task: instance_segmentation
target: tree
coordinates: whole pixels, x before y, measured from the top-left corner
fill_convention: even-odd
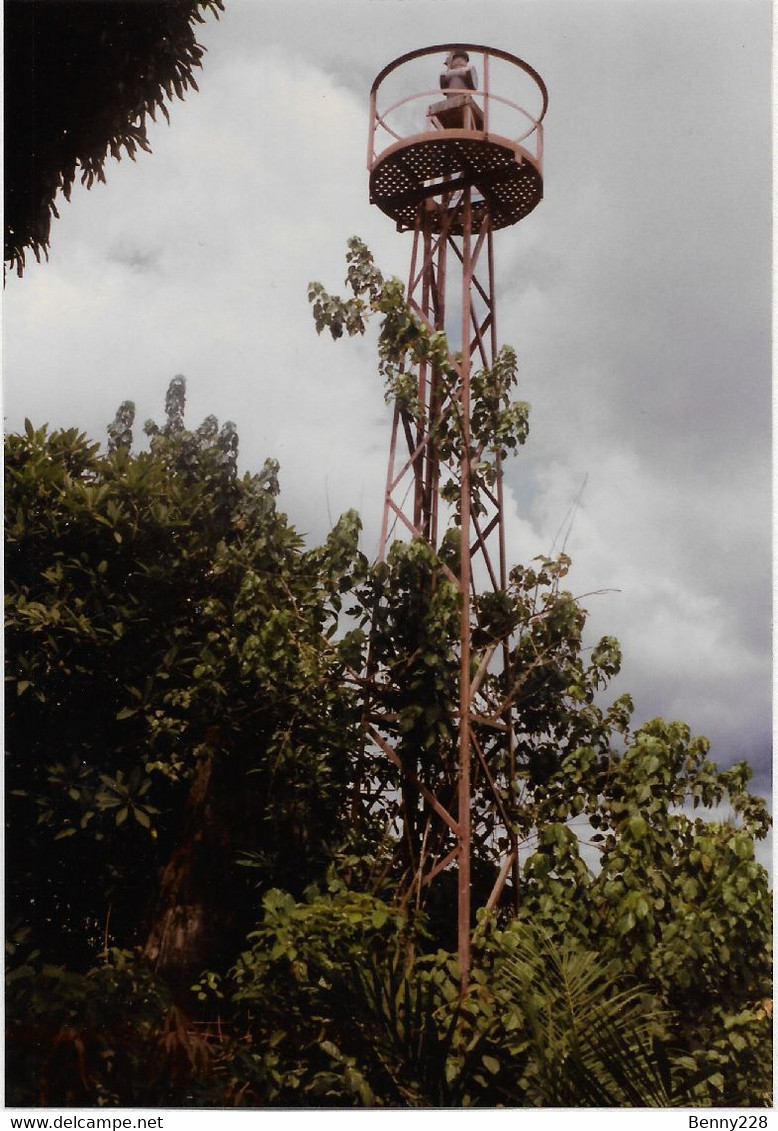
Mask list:
[[[78,171],[86,186],[105,179],[105,163],[109,155],[118,160],[124,152],[134,161],[138,149],[149,151],[146,121],[159,110],[168,119],[167,101],[197,86],[193,71],[200,66],[204,49],[197,44],[195,30],[208,10],[218,17],[224,0],[49,0],[6,0],[4,7],[5,66],[5,261],[21,275],[28,250],[38,259],[48,251],[51,218],[58,216],[55,200],[60,190],[67,200]]]
[[[342,833],[354,723],[339,646],[326,638],[337,626],[341,592],[363,565],[356,551],[357,519],[346,515],[320,549],[304,550],[301,539],[276,508],[277,465],[269,460],[261,474],[238,477],[235,427],[209,418],[193,433],[183,427],[184,383],[176,378],[168,392],[166,425],[147,425],[152,450],[135,455],[128,449],[130,406],[122,406],[108,455],[74,430],[50,433],[44,428],[9,437],[6,452],[8,697],[7,701],[9,920],[28,926],[44,958],[85,970],[107,946],[145,946],[149,960],[183,989],[204,966],[227,962],[254,919],[255,883],[278,882],[298,894],[321,870]]]

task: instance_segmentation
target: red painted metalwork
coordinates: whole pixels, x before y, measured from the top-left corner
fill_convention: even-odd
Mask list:
[[[458,744],[455,791],[436,797],[411,767],[404,766],[386,735],[392,728],[378,710],[367,713],[366,732],[376,751],[398,771],[397,789],[410,799],[420,798],[438,821],[435,835],[425,836],[428,854],[419,853],[410,887],[417,891],[456,863],[458,903],[458,951],[464,989],[470,965],[471,901],[471,787],[475,778],[491,791],[493,805],[507,831],[508,850],[500,856],[487,908],[495,907],[512,872],[514,893],[518,891],[518,853],[502,794],[512,798],[512,734],[504,706],[488,700],[484,690],[487,674],[508,661],[508,644],[504,640],[474,649],[471,638],[472,603],[478,592],[504,590],[508,584],[503,515],[502,468],[492,489],[481,484],[475,504],[470,469],[484,454],[473,446],[470,430],[471,368],[490,368],[498,354],[493,233],[526,217],[542,199],[542,121],[549,101],[543,80],[527,63],[502,50],[456,42],[421,49],[399,57],[382,70],[371,87],[368,156],[371,201],[396,222],[398,229],[414,231],[407,299],[412,310],[432,330],[459,335],[460,350],[447,359],[458,375],[455,387],[446,386],[432,366],[421,362],[417,375],[422,424],[397,405],[394,410],[379,551],[382,560],[393,537],[422,539],[438,550],[444,525],[439,485],[447,469],[435,444],[436,426],[452,413],[461,420],[462,454],[459,475],[461,544],[459,575],[446,571],[460,593]],[[422,90],[401,82],[409,63],[456,50],[464,49],[479,63],[484,86],[446,99],[429,84],[431,65]],[[509,752],[507,768],[493,769],[488,758],[489,733],[501,732]],[[394,75],[404,89],[386,109],[380,108],[384,85]],[[524,94],[536,103],[534,114],[512,96],[511,76],[524,83]],[[514,134],[493,132],[498,112]],[[495,62],[503,64],[503,87],[494,81]],[[367,683],[380,679],[380,672],[370,669]],[[410,807],[405,809],[404,820],[413,821]]]

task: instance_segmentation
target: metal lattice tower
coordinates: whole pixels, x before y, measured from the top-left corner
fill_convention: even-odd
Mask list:
[[[398,404],[394,412],[378,559],[383,559],[394,536],[423,540],[438,551],[446,518],[440,494],[441,476],[447,472],[435,443],[436,425],[457,412],[461,430],[459,575],[449,572],[460,596],[458,763],[445,796],[436,795],[399,759],[379,712],[368,715],[367,730],[373,749],[395,769],[398,792],[414,797],[434,821],[437,832],[427,856],[415,862],[419,889],[456,864],[458,909],[457,930],[459,963],[465,985],[470,965],[471,898],[471,799],[474,779],[491,792],[496,810],[505,815],[503,797],[512,787],[510,772],[493,770],[489,763],[489,734],[501,728],[508,747],[513,743],[507,715],[502,720],[499,705],[484,698],[485,675],[507,661],[506,641],[473,647],[471,621],[473,602],[484,589],[498,592],[507,589],[502,470],[498,460],[496,483],[485,491],[482,484],[475,506],[471,486],[472,460],[478,457],[470,433],[472,372],[492,367],[498,351],[493,232],[517,223],[537,206],[543,194],[542,151],[547,92],[541,77],[525,62],[502,50],[460,43],[427,47],[399,57],[381,71],[371,88],[368,160],[371,200],[404,231],[414,232],[406,302],[432,331],[444,330],[459,349],[448,357],[457,374],[453,389],[429,363],[421,362],[415,370],[422,423]],[[501,852],[487,906],[495,906],[510,875],[518,889],[518,847],[508,836],[508,850]],[[434,66],[445,57],[455,68],[438,81]],[[414,819],[408,801],[403,820]]]

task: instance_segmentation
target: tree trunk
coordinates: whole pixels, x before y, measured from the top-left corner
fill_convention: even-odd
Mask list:
[[[233,942],[240,903],[235,874],[235,830],[240,827],[235,801],[245,793],[245,781],[231,781],[236,775],[232,759],[221,752],[203,759],[195,774],[186,803],[186,812],[181,840],[163,870],[144,953],[154,969],[164,976],[177,998],[188,999],[191,985],[204,970],[218,966]]]

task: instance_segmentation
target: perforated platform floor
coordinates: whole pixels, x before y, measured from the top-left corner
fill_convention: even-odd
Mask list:
[[[536,207],[543,195],[542,175],[530,155],[518,145],[506,139],[466,130],[447,130],[416,135],[393,145],[378,156],[370,173],[370,199],[404,230],[413,229],[420,202],[430,200],[433,213],[440,206],[442,194],[470,184],[477,191],[472,203],[474,227],[478,226],[483,213],[488,209],[494,230],[515,224]],[[454,235],[461,230],[461,221],[455,218],[451,229]]]

